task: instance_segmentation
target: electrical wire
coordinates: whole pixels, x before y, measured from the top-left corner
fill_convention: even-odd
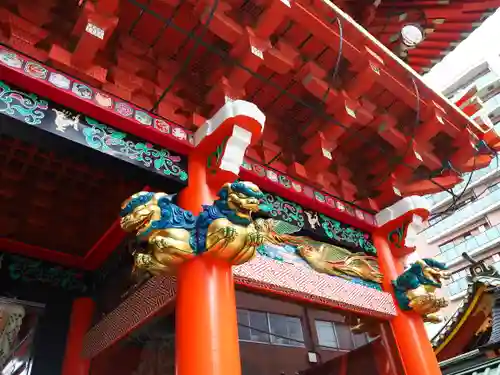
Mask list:
[[[480,197],[488,191],[489,191],[490,188],[500,183],[498,182],[491,184],[486,186],[483,191],[475,196],[476,199],[480,198]],[[495,170],[491,172],[495,172],[499,170],[500,168],[498,155],[496,152],[495,155],[496,166]]]
[[[457,207],[465,193],[467,192],[471,182],[472,182],[473,173],[475,173],[476,160],[480,152],[480,146],[478,146],[473,162],[472,170],[469,174],[468,179],[466,184],[458,196],[453,195],[453,200],[451,204],[445,209],[431,214],[430,219],[441,217],[445,218],[463,207]],[[500,169],[499,168],[499,163],[498,154],[492,150],[488,146],[489,151],[493,154],[497,164],[496,170]],[[479,194],[475,196],[476,200],[489,190],[489,188],[494,185],[489,185]],[[433,224],[436,224],[442,220],[440,220]]]
[[[467,205],[463,205],[457,206],[459,204],[463,194],[467,191],[468,187],[465,186],[460,195],[456,201],[452,202],[449,207],[439,212],[431,213],[429,220],[436,219],[440,219],[433,223],[422,231],[423,233],[427,229],[439,223],[454,213],[460,210]],[[490,191],[491,187],[500,184],[500,183],[493,183],[486,186],[480,194],[474,195],[474,201],[479,199],[486,193]],[[497,171],[498,169],[498,159],[499,158],[495,157],[497,164]],[[457,203],[454,205],[452,204]]]
[[[335,17],[338,25],[339,33],[339,46],[338,50],[337,59],[334,70],[330,79],[333,82],[337,75],[339,71],[341,59],[342,58],[343,46],[343,29],[341,21],[339,17]],[[323,101],[328,97],[329,91],[324,95]],[[330,90],[330,84],[327,89]]]
[[[475,165],[476,165],[477,153],[474,155],[473,164],[473,171],[469,173],[468,180],[466,184],[461,192],[458,196],[452,194],[453,196],[452,203],[444,210],[440,212],[433,214],[430,215],[430,219],[435,218],[433,217],[445,215],[448,216],[451,212],[455,212],[457,206],[465,193],[468,189],[468,187],[472,179],[473,174]]]
[[[173,19],[167,19],[150,9],[146,4],[140,3],[136,0],[127,0],[141,10],[142,14],[146,13],[163,22],[168,22],[171,27],[177,31],[195,40],[197,46],[201,45],[217,55],[224,58],[230,57],[226,52],[213,47],[202,39],[201,36],[191,35],[193,31],[189,32],[177,25]],[[232,61],[242,69],[250,73],[254,77],[274,88],[278,90],[286,96],[307,108],[316,109],[312,107],[301,98],[282,88],[277,84],[258,73],[253,71],[239,62],[236,58]],[[155,109],[179,77],[183,70],[185,70],[189,62],[193,57],[191,53],[187,62],[185,60],[183,66],[166,89],[160,98],[155,104]],[[348,130],[349,128],[335,119],[324,111],[320,111],[320,118],[330,122],[332,125],[341,127]],[[204,26],[206,32],[217,8],[219,0],[215,0],[210,14]],[[338,53],[337,61],[332,77],[333,79],[338,74],[341,58],[341,53]],[[339,34],[343,33],[341,21],[337,18],[339,29]],[[446,189],[434,181],[430,175],[430,181],[442,189]],[[399,163],[413,171],[413,167],[403,162]],[[345,202],[353,205],[359,207],[352,202],[347,202],[343,198],[335,197]],[[182,125],[170,119],[166,119],[170,122],[182,127]],[[340,43],[339,52],[341,52],[343,37],[340,37]],[[361,209],[367,211],[365,207]],[[1,46],[6,44],[0,43]],[[193,52],[194,48],[190,51]]]
[[[184,2],[180,1],[175,7],[167,22],[164,22],[161,29],[157,34],[154,40],[148,46],[149,49],[154,48],[159,41],[160,41],[163,34],[165,32],[180,10]],[[185,45],[181,45],[178,50],[179,51],[183,49]]]
[[[130,27],[128,31],[129,36],[131,36],[135,30],[138,24],[144,15],[145,11],[145,10],[143,7],[139,12],[138,16],[133,20]],[[146,6],[150,6],[152,0],[147,0],[146,5]]]
[[[310,108],[316,111],[318,109],[313,107],[313,108],[301,98],[285,90],[274,82],[245,66],[239,61],[237,59],[233,59],[233,63],[243,70],[247,71],[249,73],[254,77],[276,89],[297,103],[302,105],[307,108]],[[192,38],[212,52],[224,58],[229,58],[228,54],[224,51],[214,48],[209,44],[194,34]],[[151,15],[161,21],[165,21],[162,16],[148,8],[143,4],[140,3],[136,0],[128,0],[129,2],[142,9],[143,9]],[[328,121],[333,125],[342,127],[346,130],[349,130],[349,128],[336,120],[330,115],[323,111],[320,111],[320,117]],[[437,182],[433,179],[437,176],[432,171],[428,178],[430,182],[437,186],[443,190],[448,191],[448,189]],[[185,30],[174,22],[171,23],[172,28],[184,34],[187,32]],[[415,171],[412,166],[409,165],[399,158],[398,164],[410,169],[413,173]],[[381,151],[385,152],[386,151],[381,148]],[[278,157],[274,157],[275,161]]]

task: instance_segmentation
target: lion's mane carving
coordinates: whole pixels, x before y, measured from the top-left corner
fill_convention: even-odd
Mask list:
[[[435,290],[442,287],[442,279],[446,279],[451,276],[447,273],[445,264],[432,259],[423,259],[415,262],[393,282],[395,291],[395,295],[402,310],[412,310],[423,316],[424,321],[438,323],[443,319],[437,314],[441,308],[448,306],[448,301],[444,298],[437,297]]]
[[[263,242],[263,236],[258,233],[252,222],[252,214],[267,208],[259,203],[264,195],[255,184],[248,182],[236,182],[224,185],[218,194],[218,198],[213,205],[205,206],[199,216],[195,216],[190,212],[179,207],[173,201],[174,197],[163,193],[141,192],[135,194],[123,203],[121,214],[121,226],[125,231],[135,233],[139,240],[147,244],[145,250],[134,254],[135,267],[153,274],[174,273],[180,264],[199,254],[208,252],[235,265],[245,263],[255,255],[256,249]]]

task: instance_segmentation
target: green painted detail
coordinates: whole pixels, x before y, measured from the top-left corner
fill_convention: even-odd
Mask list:
[[[404,236],[406,228],[407,227],[409,223],[405,222],[399,227],[389,232],[387,238],[388,242],[395,247],[399,249],[403,248],[404,246]]]
[[[83,133],[87,145],[97,150],[105,152],[112,152],[114,148],[130,159],[138,161],[142,163],[147,167],[153,166],[156,170],[166,175],[178,177],[181,181],[187,181],[188,173],[176,164],[181,159],[171,155],[168,150],[161,148],[155,148],[152,144],[144,142],[134,142],[127,139],[127,134],[113,129],[90,118],[85,117],[85,121],[92,127],[84,128]]]
[[[351,278],[349,281],[355,284],[362,285],[370,288],[375,289],[382,291],[382,289],[381,285],[374,282],[361,279],[357,278]]]
[[[316,191],[315,190],[314,195],[316,199],[317,200],[323,203],[326,202],[326,199],[324,195]]]
[[[46,284],[50,286],[68,291],[75,291],[84,292],[88,289],[84,281],[84,276],[83,272],[77,271],[46,263],[42,261],[15,255],[5,254],[0,255],[0,263],[4,262],[8,264],[8,275],[13,280],[28,283],[37,283]]]
[[[291,182],[285,175],[281,175],[280,173],[279,177],[279,181],[283,186],[287,188],[291,188],[292,186]]]
[[[280,255],[274,255],[272,254],[268,251],[266,246],[262,245],[261,244],[258,248],[257,246],[257,252],[261,255],[272,259],[280,262],[284,262],[284,258]]]
[[[267,204],[270,208],[269,214],[273,217],[279,218],[281,220],[293,224],[301,229],[304,225],[305,221],[304,212],[301,206],[295,203],[284,200],[281,197],[266,193],[264,196],[263,203]]]
[[[436,271],[445,271],[447,268],[445,264],[430,258],[425,258],[420,262],[415,262],[396,279],[392,281],[394,289],[394,294],[400,308],[405,311],[412,310],[411,301],[408,295],[408,292],[416,289],[423,285],[438,288],[442,287],[441,283],[427,277],[424,272],[424,267],[432,268]]]
[[[348,244],[360,249],[369,254],[376,255],[376,250],[374,246],[371,242],[369,234],[363,232],[354,228],[345,225],[320,213],[320,222],[327,236],[331,239]]]
[[[21,116],[26,123],[32,125],[39,125],[45,116],[45,112],[48,108],[48,104],[47,101],[39,99],[35,94],[22,92],[22,91],[13,90],[7,85],[4,82],[0,81],[0,113],[4,113],[10,116],[17,117]]]
[[[207,161],[207,168],[209,173],[214,174],[216,173],[224,152],[224,150],[226,146],[229,139],[229,135],[228,137],[224,138],[221,144],[217,146],[215,151],[208,156]]]
[[[379,126],[378,129],[379,132],[381,132],[385,131],[387,127],[387,123],[386,121],[382,121]]]

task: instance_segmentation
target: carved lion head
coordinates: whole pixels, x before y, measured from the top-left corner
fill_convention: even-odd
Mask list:
[[[218,194],[219,199],[216,201],[216,205],[226,214],[231,212],[233,215],[228,215],[229,219],[240,219],[235,221],[250,222],[251,220],[251,215],[254,213],[268,210],[267,205],[261,204],[261,199],[265,198],[258,186],[250,182],[237,182],[225,184]]]
[[[122,203],[120,215],[121,219],[120,224],[123,230],[127,232],[135,232],[138,236],[143,235],[148,232],[153,222],[159,220],[161,217],[161,210],[159,206],[159,199],[169,199],[168,195],[164,193],[155,193],[142,191],[133,195]]]

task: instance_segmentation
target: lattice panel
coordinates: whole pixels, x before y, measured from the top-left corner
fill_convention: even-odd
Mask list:
[[[84,355],[91,358],[121,339],[147,320],[151,318],[175,298],[175,279],[167,276],[159,276],[151,279],[131,296],[127,299],[113,311],[107,315],[95,326],[87,333],[84,343]]]
[[[392,296],[388,293],[352,283],[340,278],[318,273],[306,267],[283,263],[259,255],[249,263],[234,268],[235,281],[239,285],[247,286],[262,291],[279,294],[292,300],[307,300],[333,308],[337,308],[382,318],[388,318],[394,316],[396,312]],[[85,355],[92,358],[130,333],[160,311],[175,299],[175,278],[166,276],[159,276],[151,279],[89,331],[85,339]]]
[[[273,292],[294,298],[306,299],[317,303],[361,313],[382,317],[394,316],[396,312],[392,297],[389,293],[384,292],[350,282],[341,278],[319,273],[306,266],[288,264],[259,255],[253,260],[243,265],[235,267],[234,271],[235,279],[238,284]]]
[[[42,150],[34,145],[6,135],[0,135],[0,205],[2,209],[0,213],[0,232],[2,237],[53,250],[84,256],[117,218],[117,208],[126,197],[141,188],[140,182],[128,181],[121,176],[119,171],[114,172],[76,158],[76,154],[63,153],[56,150]]]

